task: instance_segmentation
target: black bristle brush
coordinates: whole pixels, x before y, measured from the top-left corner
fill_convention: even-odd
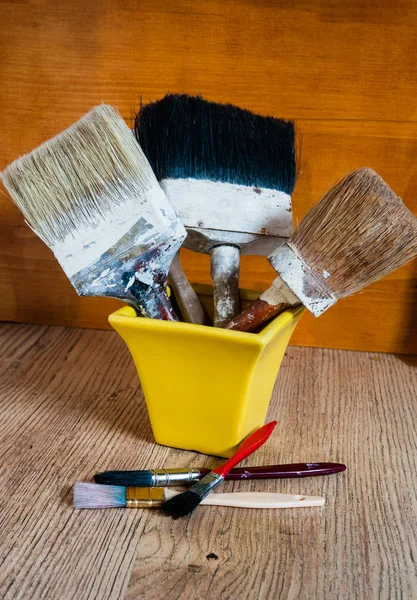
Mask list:
[[[222,327],[239,312],[239,297],[238,288],[240,253],[266,255],[280,243],[278,238],[287,239],[293,231],[291,207],[291,198],[296,178],[295,135],[293,122],[259,115],[230,104],[220,104],[197,97],[169,94],[159,101],[143,106],[135,119],[135,134],[157,177],[188,231],[184,246],[192,250],[209,254],[213,284],[215,312],[214,325]]]

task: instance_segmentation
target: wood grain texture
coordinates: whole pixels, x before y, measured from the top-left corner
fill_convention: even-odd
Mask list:
[[[406,0],[365,3],[360,0],[302,0],[297,2],[214,0],[98,0],[94,3],[39,0],[0,0],[0,168],[72,123],[94,105],[103,101],[116,105],[128,123],[142,93],[145,103],[169,92],[201,93],[211,100],[235,103],[264,114],[296,119],[301,145],[301,173],[293,199],[296,219],[302,217],[330,186],[350,170],[365,165],[375,168],[417,215],[417,110],[414,99],[417,80],[417,4]],[[16,208],[5,195],[0,197],[0,320],[106,328],[108,313],[119,305],[109,300],[78,298],[51,254],[25,226]],[[417,266],[415,262],[351,299],[341,302],[318,321],[306,316],[293,338],[293,344],[417,354]],[[263,291],[273,279],[273,272],[264,258],[245,257],[242,264],[241,286]],[[207,283],[210,277],[207,257],[183,251],[185,271],[193,282]]]
[[[4,324],[0,326],[0,398],[2,418],[0,422],[0,597],[6,600],[57,598],[84,600],[130,599],[253,599],[282,598],[391,600],[417,597],[417,500],[414,481],[417,467],[416,403],[417,371],[392,356],[290,347],[282,364],[268,416],[279,420],[272,438],[246,463],[255,465],[320,460],[346,462],[347,472],[325,478],[225,483],[222,490],[271,491],[324,495],[327,504],[320,508],[257,511],[203,506],[188,519],[175,521],[148,510],[75,511],[71,506],[71,487],[76,479],[87,480],[98,470],[177,466],[215,466],[217,459],[154,444],[141,389],[128,351],[115,333],[57,327]]]

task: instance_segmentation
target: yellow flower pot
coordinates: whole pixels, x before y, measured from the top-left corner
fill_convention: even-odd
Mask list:
[[[126,306],[109,315],[109,322],[125,341],[134,360],[144,393],[151,423],[156,442],[160,444],[220,456],[228,457],[246,436],[264,423],[271,395],[282,359],[291,336],[304,310],[300,307],[289,310],[278,316],[258,334],[236,332],[185,323],[161,321],[138,317],[132,307]]]

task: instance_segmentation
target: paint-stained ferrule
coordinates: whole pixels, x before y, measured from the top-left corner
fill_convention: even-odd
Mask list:
[[[160,469],[150,470],[152,477],[152,486],[157,487],[164,487],[168,486],[181,485],[185,483],[191,483],[200,480],[201,475],[199,470],[195,468],[187,469],[189,468],[182,468],[180,469]]]
[[[159,508],[165,500],[165,494],[163,489],[153,488],[127,487],[126,490],[126,508]]]
[[[213,472],[210,472],[197,483],[193,485],[189,490],[199,495],[202,500],[216,487],[225,479],[221,476]]]
[[[184,229],[182,225],[167,232],[161,232],[160,236],[155,236],[147,251],[142,246],[133,244],[135,237],[131,231],[118,245],[111,248],[94,263],[71,277],[70,281],[80,296],[105,296],[120,299],[134,306],[142,315],[150,318],[176,320],[166,294],[166,287],[169,268],[174,256],[179,249],[186,234]]]
[[[185,227],[192,227],[202,229],[219,229],[252,234],[284,237],[289,237],[293,231],[291,196],[282,191],[254,186],[248,186],[224,182],[189,178],[187,179],[165,179],[161,181],[161,186],[169,198]]]
[[[292,247],[289,243],[285,243],[268,257],[270,263],[291,290],[305,307],[316,317],[320,315],[337,302],[337,298],[331,292],[329,288],[325,285],[324,281],[330,274],[323,270],[321,281],[319,278],[297,254],[296,249]]]
[[[279,190],[234,184],[225,182],[187,178],[183,179],[163,179],[161,185],[189,233],[183,246],[198,252],[208,253],[218,244],[232,244],[239,247],[242,253],[246,250],[248,254],[265,254],[263,250],[266,243],[270,252],[283,240],[288,239],[293,232],[291,196]]]

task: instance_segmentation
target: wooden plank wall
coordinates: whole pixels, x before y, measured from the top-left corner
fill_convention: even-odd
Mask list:
[[[0,0],[0,168],[72,123],[94,105],[103,101],[117,106],[128,123],[142,93],[144,101],[156,100],[168,91],[201,94],[211,100],[232,102],[261,113],[296,119],[301,143],[301,174],[293,200],[296,217],[300,218],[321,196],[325,190],[348,171],[366,164],[376,169],[417,214],[417,111],[416,96],[417,4],[408,0],[365,2],[361,0],[303,0],[299,1],[169,0]],[[0,319],[5,320],[107,328],[107,315],[118,303],[108,300],[78,298],[47,248],[29,230],[7,195],[0,195]],[[417,354],[417,263],[405,267],[352,299],[342,301],[317,321],[307,315],[293,337],[294,344]],[[247,257],[243,260],[242,287],[264,290],[274,275],[265,259]],[[209,283],[207,258],[184,251],[185,268],[191,280]]]

